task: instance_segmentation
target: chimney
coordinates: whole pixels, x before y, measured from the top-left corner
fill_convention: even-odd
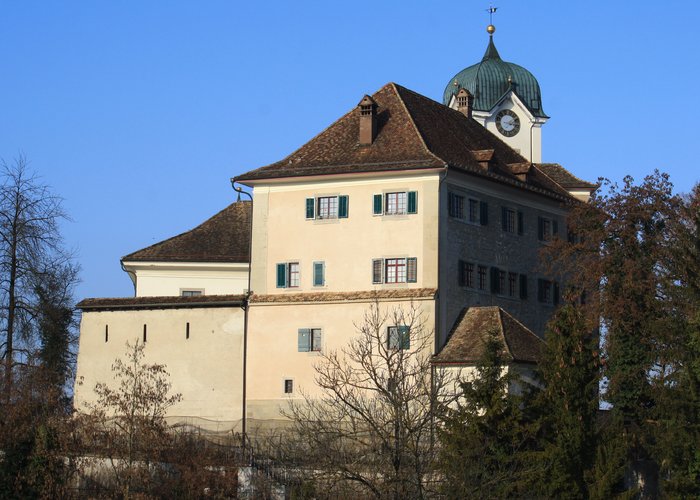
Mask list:
[[[360,110],[359,127],[359,145],[371,145],[376,135],[377,130],[376,113],[377,104],[370,96],[365,95],[358,105]]]
[[[462,113],[469,118],[473,117],[472,116],[473,105],[474,97],[467,89],[461,88],[460,89],[456,96],[457,110]]]

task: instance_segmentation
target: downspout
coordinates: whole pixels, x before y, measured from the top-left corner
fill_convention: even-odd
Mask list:
[[[134,296],[138,295],[137,294],[137,278],[135,273],[126,269],[122,260],[120,260],[120,265],[122,270],[129,275],[130,278],[132,282],[134,289]]]
[[[249,243],[248,284],[242,306],[244,313],[243,342],[242,377],[242,420],[241,418],[242,448],[245,453],[247,438],[246,430],[247,416],[247,350],[248,328],[249,304],[252,293],[251,288],[252,249],[253,227],[253,199],[252,195],[241,187],[235,185],[235,181],[232,177],[231,182],[232,189],[238,194],[237,201],[240,201],[241,194],[250,197],[251,207]]]

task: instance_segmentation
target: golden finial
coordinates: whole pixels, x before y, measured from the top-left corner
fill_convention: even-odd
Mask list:
[[[498,7],[493,7],[495,6],[490,5],[487,11],[489,14],[489,24],[486,29],[490,36],[492,36],[496,29],[494,25],[492,24],[493,14],[497,11]]]

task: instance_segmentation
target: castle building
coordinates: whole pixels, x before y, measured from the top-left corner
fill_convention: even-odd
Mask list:
[[[136,297],[117,299],[86,299],[78,304],[82,314],[75,407],[91,400],[93,383],[110,379],[110,362],[123,353],[126,340],[146,342],[148,358],[168,365],[175,390],[182,393],[183,401],[171,410],[171,418],[224,430],[279,420],[281,407],[301,393],[318,394],[313,370],[321,352],[342,349],[357,334],[356,325],[374,302],[387,311],[413,306],[434,336],[432,350],[436,366],[463,368],[475,364],[486,330],[498,330],[511,364],[531,366],[539,357],[546,322],[558,304],[562,284],[541,272],[539,249],[565,231],[568,206],[586,199],[596,186],[578,178],[559,165],[541,163],[541,127],[546,121],[538,82],[525,68],[501,60],[491,33],[483,61],[465,69],[448,82],[442,104],[392,82],[361,99],[358,105],[292,154],[278,162],[236,176],[231,182],[252,188],[252,202],[236,202],[195,229],[122,258],[122,266],[135,283]],[[386,343],[396,349],[411,349],[411,333],[400,325],[386,324]]]

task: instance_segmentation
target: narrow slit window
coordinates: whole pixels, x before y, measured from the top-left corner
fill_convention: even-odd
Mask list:
[[[109,339],[109,329],[108,325],[105,325],[105,343],[107,343]]]
[[[145,323],[143,326],[143,342],[146,343],[147,341],[147,326]]]
[[[186,324],[186,339],[189,339],[190,337],[190,324],[188,321]]]

